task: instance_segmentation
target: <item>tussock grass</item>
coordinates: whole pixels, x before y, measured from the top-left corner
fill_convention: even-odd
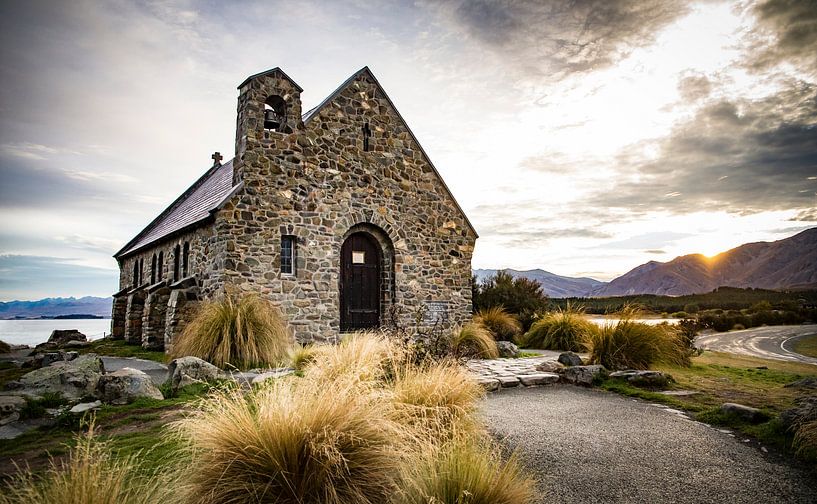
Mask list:
[[[381,333],[373,332],[358,332],[347,335],[339,344],[334,346],[328,345],[316,347],[314,360],[304,368],[304,373],[307,378],[315,382],[330,383],[340,379],[344,379],[363,384],[371,384],[392,379],[396,368],[402,365],[407,357],[407,349]]]
[[[817,420],[813,420],[811,421],[802,423],[797,426],[794,439],[794,445],[796,448],[798,454],[800,454],[808,452],[817,453]]]
[[[418,366],[406,365],[399,369],[390,388],[395,417],[400,424],[429,432],[447,435],[456,428],[469,430],[475,427],[474,416],[477,401],[484,396],[484,390],[466,370],[455,362],[443,361],[434,363],[426,363]]]
[[[289,357],[291,366],[297,371],[303,371],[310,363],[314,362],[320,353],[319,349],[313,344],[302,345],[300,344],[296,344],[289,350]]]
[[[299,383],[291,380],[276,381],[244,396],[240,391],[222,392],[203,402],[200,410],[178,424],[179,432],[193,450],[192,463],[184,469],[182,494],[185,502],[206,504],[274,502],[282,504],[370,504],[386,502],[395,489],[394,476],[399,469],[402,449],[411,444],[403,439],[407,432],[390,419],[387,401],[379,401],[352,379],[337,379],[322,382],[318,388],[305,380]]]
[[[516,316],[508,312],[501,306],[496,306],[479,310],[474,318],[474,322],[482,325],[491,332],[492,336],[498,341],[512,341],[518,337],[521,333],[522,327]]]
[[[76,445],[71,451],[67,459],[61,462],[51,459],[50,467],[42,477],[36,477],[28,470],[22,470],[0,494],[0,504],[141,504],[147,502],[160,502],[168,504],[174,502],[171,490],[174,486],[169,476],[162,477],[155,471],[146,472],[137,461],[138,453],[122,457],[113,457],[107,444],[94,439],[94,429],[92,423],[87,433],[78,436]]]
[[[393,500],[393,504],[523,504],[531,501],[534,488],[533,482],[525,477],[522,468],[514,455],[505,463],[499,454],[501,450],[486,438],[477,438],[469,436],[459,436],[453,440],[441,446],[430,443],[424,444],[412,461],[404,466],[401,474],[400,489]]]
[[[654,363],[662,363],[680,366],[690,366],[690,350],[682,334],[669,325],[650,325],[634,321],[637,313],[631,309],[621,314],[621,319],[613,324],[606,324],[589,336],[586,346],[590,354],[590,363],[600,364],[611,370],[628,369],[647,369]]]
[[[497,347],[496,342],[491,334],[485,327],[480,324],[470,322],[461,327],[455,328],[451,336],[450,343],[450,351],[454,356],[459,357],[494,359],[499,357],[499,353]]]
[[[548,313],[532,324],[530,330],[521,337],[520,342],[523,347],[542,349],[580,352],[585,350],[586,342],[598,329],[596,325],[586,319],[582,309],[567,306],[567,308]]]
[[[229,365],[242,369],[270,366],[285,361],[292,341],[280,314],[271,303],[253,294],[242,294],[227,292],[220,300],[203,302],[193,320],[189,323],[173,346],[172,359],[190,355],[201,358],[219,367]]]

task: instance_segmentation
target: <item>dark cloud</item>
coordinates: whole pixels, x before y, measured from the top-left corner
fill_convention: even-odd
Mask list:
[[[744,214],[773,210],[813,208],[817,202],[817,181],[813,178],[817,171],[817,86],[797,81],[780,93],[757,101],[741,100],[714,102],[700,109],[692,119],[674,129],[668,138],[660,141],[660,158],[647,162],[639,161],[640,145],[621,155],[618,160],[623,182],[590,198],[589,204],[624,209],[638,213],[645,210],[681,213],[705,210],[721,210]]]
[[[487,48],[501,53],[503,59],[534,76],[558,78],[566,73],[587,71],[611,65],[628,55],[632,49],[650,44],[658,31],[687,11],[687,1],[635,0],[450,0],[441,3],[443,12],[471,38],[481,43]]]
[[[0,255],[0,292],[5,299],[35,299],[41,297],[44,291],[43,286],[48,286],[46,292],[56,296],[108,295],[116,290],[118,271],[75,264],[72,259],[25,255]]]
[[[760,71],[784,62],[791,63],[809,69],[813,72],[817,71],[817,10],[817,0],[769,0],[755,5],[753,11],[758,22],[758,31],[753,34],[756,39],[748,65]],[[775,42],[769,47],[764,39],[767,36],[772,36]]]
[[[666,251],[659,249],[651,249],[643,251],[648,254],[666,254]]]
[[[682,76],[678,84],[679,93],[682,99],[687,102],[695,102],[708,97],[712,90],[712,84],[708,78],[704,75],[696,74]]]
[[[790,219],[790,221],[817,222],[817,208],[811,208],[804,210],[800,211],[796,216]]]

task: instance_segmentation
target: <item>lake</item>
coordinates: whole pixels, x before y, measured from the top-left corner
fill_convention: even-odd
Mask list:
[[[649,325],[655,325],[666,322],[671,325],[677,324],[680,319],[664,318],[646,318],[644,319],[635,319],[632,321],[643,323]],[[614,324],[621,320],[617,318],[599,317],[587,316],[588,320],[597,325],[601,326],[607,324]]]
[[[99,339],[110,332],[111,322],[110,318],[104,319],[75,319],[69,320],[65,319],[55,320],[0,320],[0,340],[10,344],[23,344],[33,346],[47,341],[52,331],[56,329],[76,329],[87,336],[89,340]]]

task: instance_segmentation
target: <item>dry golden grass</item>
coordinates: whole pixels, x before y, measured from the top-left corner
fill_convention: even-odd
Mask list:
[[[482,325],[490,331],[495,340],[508,341],[512,341],[518,337],[521,333],[522,327],[517,317],[509,313],[501,306],[485,308],[477,313],[474,318],[474,322]]]
[[[598,331],[597,326],[585,318],[583,310],[569,307],[548,313],[533,323],[528,331],[520,339],[520,345],[526,348],[531,348],[580,352],[585,351],[586,341]]]
[[[219,367],[230,365],[243,369],[275,365],[286,361],[288,351],[293,341],[279,313],[271,303],[253,294],[242,294],[227,292],[220,300],[203,302],[192,321],[186,326],[183,332],[173,346],[172,357],[195,356],[210,362]]]
[[[289,350],[289,357],[291,366],[298,371],[302,371],[311,363],[315,361],[320,352],[317,346],[313,344],[302,345],[300,344],[296,344]]]
[[[146,473],[138,464],[136,455],[114,458],[105,444],[94,439],[94,429],[92,423],[87,433],[79,436],[67,460],[61,462],[51,459],[51,466],[42,477],[34,477],[29,470],[22,470],[0,494],[0,504],[129,504],[158,503],[173,504],[175,498],[172,491],[175,486],[171,475],[161,476],[155,471]]]
[[[483,325],[471,322],[461,327],[455,328],[450,339],[450,345],[451,353],[456,357],[494,359],[499,357],[499,353],[497,347],[496,342],[490,332]]]
[[[402,366],[407,357],[406,349],[394,340],[381,333],[373,332],[359,332],[346,335],[338,345],[327,345],[316,347],[314,360],[304,368],[304,376],[314,382],[329,383],[339,379],[344,379],[363,384],[375,384],[392,378],[396,368]]]

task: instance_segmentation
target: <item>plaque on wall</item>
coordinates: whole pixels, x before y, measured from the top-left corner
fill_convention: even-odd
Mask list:
[[[425,303],[425,310],[423,318],[423,325],[428,326],[432,326],[439,323],[445,323],[448,321],[449,309],[449,303],[445,301],[430,301]]]

